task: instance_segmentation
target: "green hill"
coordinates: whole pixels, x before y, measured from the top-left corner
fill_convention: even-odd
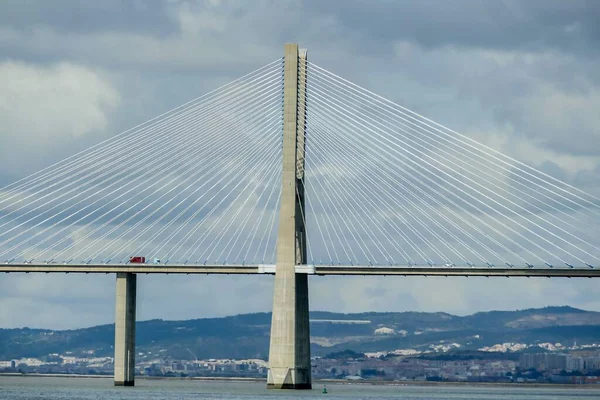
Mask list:
[[[443,343],[459,343],[464,350],[474,350],[499,343],[514,342],[533,344],[540,342],[560,342],[566,345],[600,342],[600,313],[581,310],[569,307],[548,307],[539,309],[482,312],[462,317],[444,313],[424,313],[420,312],[384,313],[373,312],[349,314],[315,311],[311,313],[311,337],[314,355],[323,355],[350,349],[356,352],[388,351],[411,348],[421,350]],[[268,351],[271,313],[257,313],[220,318],[209,318],[180,321],[150,320],[138,322],[136,332],[137,351],[143,353],[148,357],[169,356],[179,359],[192,359],[192,353],[201,359],[214,358],[268,358]],[[96,356],[113,355],[114,325],[103,325],[84,329],[57,331],[38,329],[0,329],[0,360],[27,357],[42,357],[52,353],[81,355],[92,350]]]

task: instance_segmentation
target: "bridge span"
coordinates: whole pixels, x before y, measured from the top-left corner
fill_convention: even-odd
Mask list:
[[[359,276],[428,276],[449,277],[453,276],[464,277],[501,277],[596,278],[600,277],[600,269],[594,268],[530,268],[466,267],[396,266],[309,265],[296,265],[295,274],[302,274],[322,276],[334,275]],[[7,273],[69,273],[98,274],[121,273],[148,274],[185,274],[266,275],[275,275],[276,266],[272,264],[246,265],[207,265],[173,264],[166,265],[152,264],[133,265],[128,264],[4,264],[0,266],[0,272]]]

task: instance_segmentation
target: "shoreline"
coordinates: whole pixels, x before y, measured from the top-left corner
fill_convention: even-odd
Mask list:
[[[411,386],[432,387],[449,386],[492,387],[508,387],[531,388],[592,389],[600,390],[600,384],[580,384],[524,383],[486,382],[439,382],[417,381],[388,381],[366,380],[352,380],[330,379],[315,379],[312,385],[361,385],[384,386]],[[150,376],[136,376],[135,380],[143,380],[147,381],[158,380],[181,380],[198,381],[243,382],[266,383],[266,378],[238,377],[172,377]],[[0,377],[50,378],[81,379],[89,378],[98,379],[114,379],[112,375],[61,374],[11,373],[0,373]]]

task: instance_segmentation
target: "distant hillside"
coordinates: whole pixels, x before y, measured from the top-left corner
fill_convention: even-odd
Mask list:
[[[531,344],[539,342],[560,342],[566,345],[600,342],[600,313],[581,310],[569,307],[548,307],[540,309],[483,312],[463,317],[442,313],[403,312],[399,313],[379,313],[375,312],[348,314],[315,311],[311,313],[311,337],[314,355],[323,355],[348,349],[359,352],[387,351],[412,348],[422,350],[441,343],[459,343],[462,349],[471,350],[506,342],[517,342]],[[212,358],[268,358],[271,313],[258,313],[219,318],[211,318],[182,321],[153,320],[137,322],[137,352],[145,353],[143,357],[169,356],[180,359],[193,359],[194,355],[201,359]],[[0,329],[0,360],[24,357],[41,357],[52,353],[81,355],[91,350],[98,356],[113,354],[114,325],[104,325],[83,329],[59,331],[36,329]]]

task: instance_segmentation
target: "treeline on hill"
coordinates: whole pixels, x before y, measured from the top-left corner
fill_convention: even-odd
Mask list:
[[[600,342],[600,313],[580,310],[569,307],[549,307],[540,309],[484,312],[462,317],[444,313],[405,312],[401,313],[364,313],[346,314],[327,312],[311,312],[312,353],[318,357],[349,350],[360,353],[412,348],[422,350],[441,343],[458,343],[462,346],[456,357],[484,357],[476,351],[482,347],[507,342],[532,343],[541,342],[558,342],[569,345],[576,341],[580,344]],[[180,321],[151,320],[138,322],[136,332],[136,351],[181,359],[190,359],[192,351],[198,358],[268,358],[271,313],[254,313],[221,318],[208,318]],[[27,357],[40,357],[55,353],[64,354],[69,351],[76,355],[93,349],[95,356],[109,356],[113,354],[114,325],[104,325],[83,329],[57,331],[41,329],[0,329],[0,360]],[[376,329],[386,327],[386,334],[376,334]],[[438,355],[453,358],[453,353]]]

